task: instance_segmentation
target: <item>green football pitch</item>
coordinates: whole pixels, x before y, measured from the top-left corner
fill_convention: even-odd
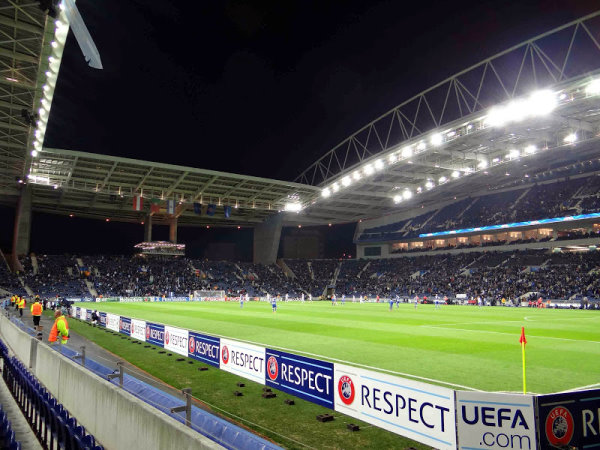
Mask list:
[[[594,311],[463,306],[443,306],[438,310],[432,305],[401,304],[390,311],[387,303],[347,303],[333,307],[330,302],[279,302],[276,314],[266,302],[248,302],[241,308],[238,302],[193,302],[189,303],[105,303],[95,305],[99,310],[219,336],[232,338],[336,362],[341,362],[457,389],[474,389],[503,392],[522,392],[522,358],[519,340],[522,325],[525,329],[527,341],[526,350],[527,392],[546,393],[579,388],[600,386],[600,312]]]

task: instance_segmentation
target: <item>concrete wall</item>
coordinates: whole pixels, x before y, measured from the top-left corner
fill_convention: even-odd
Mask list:
[[[129,450],[137,448],[154,449],[174,448],[179,449],[219,449],[223,447],[159,411],[120,388],[103,379],[53,350],[47,345],[38,341],[22,331],[2,315],[0,319],[0,335],[4,341],[20,360],[30,366],[38,379],[91,434],[107,449],[124,449]],[[34,358],[30,363],[30,348],[35,345]]]
[[[270,264],[275,263],[278,255],[279,245],[281,236],[282,222],[283,217],[280,213],[269,217],[262,223],[254,228],[254,236],[253,247],[254,251],[253,258],[253,263]]]

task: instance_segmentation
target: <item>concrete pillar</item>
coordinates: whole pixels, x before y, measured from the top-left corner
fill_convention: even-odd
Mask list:
[[[271,264],[276,262],[280,242],[283,216],[280,214],[276,214],[268,218],[262,223],[258,225],[254,228],[253,253],[253,263]]]
[[[152,215],[148,214],[145,220],[144,225],[144,242],[151,242],[152,240]]]
[[[174,217],[170,219],[169,228],[169,241],[174,244],[177,243],[177,219],[178,218]]]
[[[20,255],[25,255],[29,253],[30,249],[31,214],[31,200],[32,196],[30,187],[26,185],[23,186],[18,200],[15,216],[12,251],[14,261]]]

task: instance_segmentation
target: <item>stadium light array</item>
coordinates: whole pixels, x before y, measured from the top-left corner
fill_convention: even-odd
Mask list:
[[[401,202],[403,197],[400,195],[395,195],[393,198],[394,203],[396,203],[396,204]]]
[[[431,136],[431,144],[436,147],[442,145],[443,141],[443,137],[441,134],[437,133]]]
[[[558,100],[556,94],[549,90],[542,90],[532,93],[527,99],[522,99],[514,100],[505,105],[497,106],[491,109],[487,116],[485,121],[487,125],[494,127],[501,127],[509,123],[522,121],[528,118],[544,116],[552,112],[558,105]]]
[[[39,119],[36,123],[36,127],[32,144],[31,156],[35,158],[39,156],[41,152],[55,88],[63,52],[69,29],[69,25],[68,20],[64,11],[64,5],[61,1],[59,5],[59,16],[54,23],[54,38],[50,43],[51,50],[48,59],[47,69],[44,73],[46,77],[45,82],[42,87],[40,102],[40,107],[38,110]],[[39,182],[41,178],[33,176],[32,182]]]
[[[587,95],[596,95],[600,94],[600,79],[594,79],[587,85],[585,90]]]
[[[302,210],[302,206],[300,203],[296,203],[288,202],[287,204],[286,202],[284,209],[288,212],[299,212]]]
[[[575,133],[571,133],[564,138],[564,142],[568,144],[572,144],[576,142],[577,140],[577,136]]]
[[[411,190],[409,189],[407,189],[403,192],[402,197],[406,200],[408,200],[412,198],[413,196],[413,194]]]
[[[428,180],[425,185],[425,187],[429,190],[431,190],[435,185],[432,180]]]
[[[563,91],[557,92],[546,89],[533,92],[526,97],[513,100],[505,104],[496,106],[488,110],[486,114],[459,125],[454,128],[434,133],[416,142],[406,145],[400,149],[395,147],[391,152],[379,159],[365,163],[362,167],[355,170],[352,174],[339,179],[321,191],[322,197],[326,198],[353,183],[384,169],[387,164],[392,165],[404,159],[406,164],[413,164],[412,156],[442,145],[447,142],[490,127],[501,127],[510,123],[519,122],[528,119],[546,116],[559,106],[573,99],[579,91],[567,92]],[[539,151],[535,145],[530,145],[520,149],[512,149],[503,157],[494,157],[490,162],[487,158],[480,159],[475,167],[456,168],[452,173],[439,179],[438,183],[442,184],[452,179],[457,179],[463,174],[468,175],[480,170],[486,170],[491,164],[495,166],[525,156],[531,155]],[[585,88],[585,94],[590,95],[600,94],[600,78],[590,81]],[[577,136],[567,135],[564,142],[570,145],[576,141]],[[427,182],[425,187],[428,191],[436,185],[429,187]]]

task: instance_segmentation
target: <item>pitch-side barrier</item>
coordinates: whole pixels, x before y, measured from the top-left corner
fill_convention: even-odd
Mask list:
[[[477,391],[460,391],[338,363],[315,359],[249,343],[100,311],[100,324],[108,329],[163,348],[174,353],[200,361],[258,383],[272,387],[438,449],[499,449],[600,448],[600,389],[545,395],[527,395],[492,393]],[[73,316],[90,322],[92,309],[74,307]]]

